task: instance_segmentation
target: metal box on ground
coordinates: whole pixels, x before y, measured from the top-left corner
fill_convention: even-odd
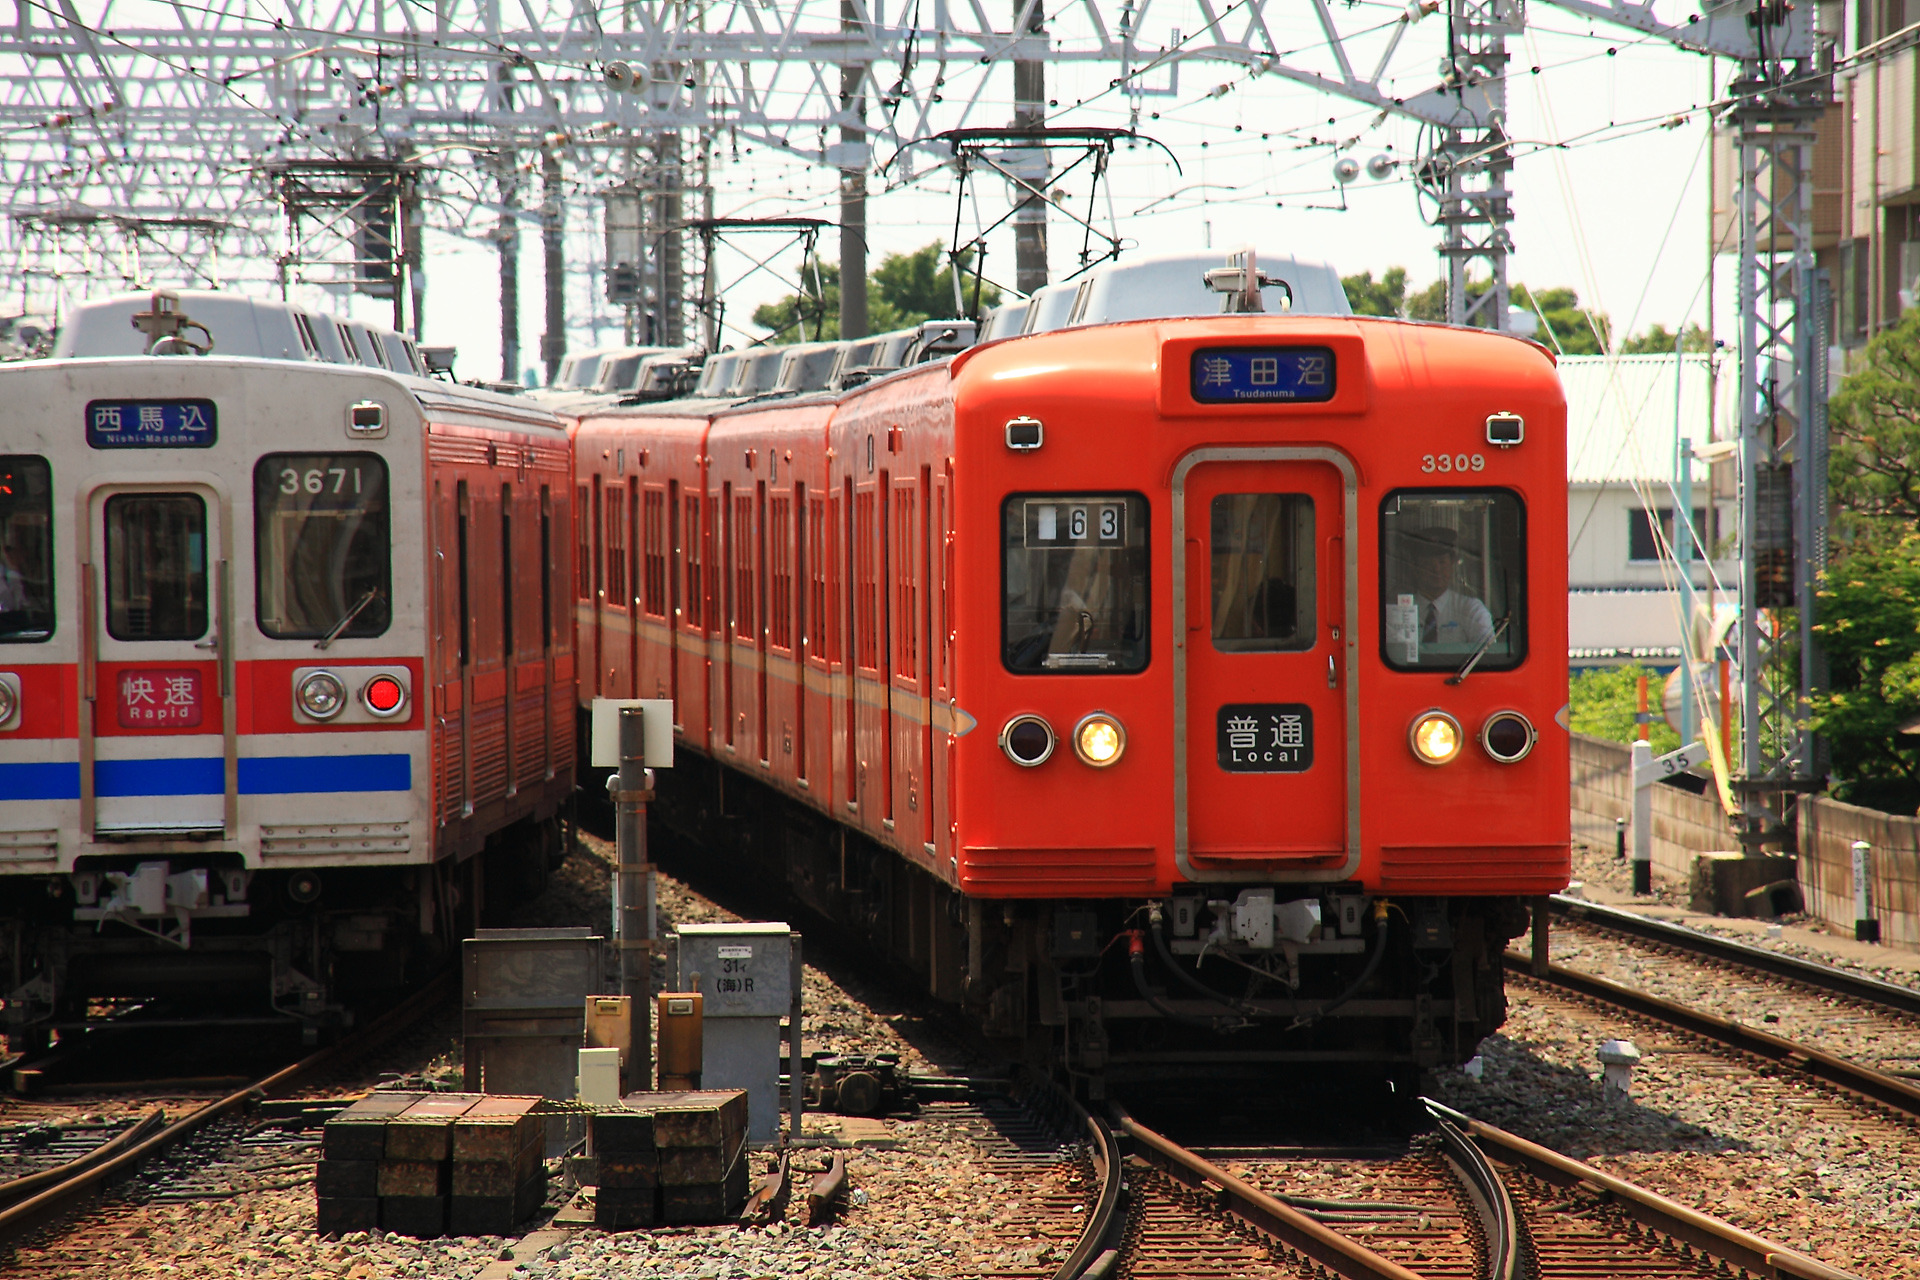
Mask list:
[[[793,1006],[793,932],[785,922],[682,925],[675,932],[679,990],[703,996],[701,1084],[710,1089],[744,1089],[748,1095],[750,1142],[763,1145],[777,1140],[780,1129],[780,1023]]]
[[[575,1097],[576,1056],[585,1035],[587,998],[600,989],[603,938],[584,928],[561,929],[482,929],[463,943],[464,1083],[468,1091],[565,1099]],[[566,1116],[551,1116],[548,1155],[558,1154],[579,1137],[578,1125]]]
[[[657,1058],[659,1075],[658,1086],[662,1091],[698,1090],[702,1083],[704,1000],[699,993],[674,992],[657,995],[658,1010],[656,1023],[658,1030]]]

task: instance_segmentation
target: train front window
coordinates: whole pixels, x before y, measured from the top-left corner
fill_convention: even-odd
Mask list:
[[[256,605],[258,626],[266,636],[283,639],[363,638],[384,634],[392,617],[387,465],[377,454],[279,454],[263,456],[255,468]]]
[[[1132,493],[1081,495],[1024,495],[1008,498],[1003,507],[1003,660],[1008,670],[1018,673],[1124,673],[1142,671],[1148,663],[1148,585],[1147,502]]]
[[[108,633],[118,641],[197,640],[208,632],[206,505],[202,498],[192,493],[122,493],[110,497],[105,506],[105,541]]]
[[[54,606],[52,560],[52,511],[50,469],[44,458],[28,455],[0,455],[0,643],[27,643],[50,639],[54,628]]]
[[[1316,641],[1314,508],[1310,496],[1296,494],[1236,493],[1217,495],[1210,504],[1211,630],[1214,649],[1224,652],[1278,652],[1311,649]]]
[[[1381,508],[1382,641],[1385,660],[1392,669],[1459,671],[1477,654],[1476,670],[1498,670],[1516,667],[1526,655],[1526,574],[1523,505],[1517,495],[1501,490],[1406,490],[1388,495]]]

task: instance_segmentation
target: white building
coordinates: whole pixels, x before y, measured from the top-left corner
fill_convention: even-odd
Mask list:
[[[1675,355],[1563,356],[1558,365],[1568,402],[1569,568],[1570,663],[1576,668],[1639,661],[1665,667],[1679,659],[1682,609],[1676,571],[1668,547],[1675,543],[1678,439],[1687,438],[1696,452],[1711,442],[1736,436],[1734,362],[1730,355],[1686,354],[1679,363],[1677,388]],[[1692,577],[1700,612],[1730,599],[1737,586],[1737,562],[1732,553],[1737,517],[1729,464],[1712,467],[1695,457],[1689,459],[1697,542]]]

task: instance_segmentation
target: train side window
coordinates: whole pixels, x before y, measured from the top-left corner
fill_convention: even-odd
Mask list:
[[[644,579],[643,584],[644,610],[649,616],[664,617],[667,612],[666,554],[668,494],[660,488],[649,486],[643,492]]]
[[[552,503],[550,486],[542,486],[540,492],[540,550],[541,630],[543,651],[551,650],[553,641],[552,580],[557,569],[552,556]]]
[[[574,524],[576,537],[575,554],[575,583],[577,598],[584,600],[592,600],[594,569],[592,558],[592,533],[590,515],[592,505],[588,486],[580,485],[576,493]]]
[[[701,497],[689,494],[685,500],[685,516],[684,525],[686,574],[684,592],[686,625],[693,630],[703,630],[705,623],[704,602],[706,595],[703,570],[703,532],[701,524]]]
[[[197,640],[208,631],[208,613],[205,503],[198,495],[187,493],[121,493],[108,498],[105,509],[105,532],[108,633],[115,639],[128,641]]]
[[[1382,647],[1386,664],[1397,670],[1457,670],[1485,646],[1475,669],[1500,670],[1517,666],[1526,656],[1526,580],[1524,503],[1510,490],[1400,490],[1388,495],[1380,508]]]
[[[50,467],[44,458],[28,455],[0,455],[0,643],[30,643],[48,640],[54,633],[54,600],[51,481]]]
[[[771,601],[768,613],[771,647],[786,651],[793,649],[792,622],[793,596],[791,498],[776,496],[770,499],[770,514],[767,534]]]
[[[1315,512],[1311,498],[1300,494],[1234,493],[1215,496],[1210,507],[1211,632],[1214,649],[1224,652],[1276,652],[1308,650],[1317,642],[1317,613],[1315,601]]]
[[[1012,495],[1003,504],[1003,662],[1014,673],[1124,673],[1144,670],[1149,660],[1148,504],[1139,494]]]
[[[623,510],[625,492],[617,486],[607,486],[604,495],[606,574],[606,602],[608,607],[623,610],[629,607],[631,594],[628,573],[626,536],[626,523]]]
[[[384,460],[372,453],[310,454],[265,454],[255,466],[254,487],[256,620],[261,633],[276,639],[320,639],[338,631],[341,638],[375,637],[385,633],[391,622],[391,590],[388,473]]]

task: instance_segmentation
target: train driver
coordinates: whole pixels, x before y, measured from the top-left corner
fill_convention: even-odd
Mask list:
[[[1437,648],[1460,651],[1476,649],[1494,633],[1488,606],[1457,586],[1457,533],[1449,528],[1432,526],[1414,531],[1407,540],[1413,568],[1416,615],[1421,651]]]

